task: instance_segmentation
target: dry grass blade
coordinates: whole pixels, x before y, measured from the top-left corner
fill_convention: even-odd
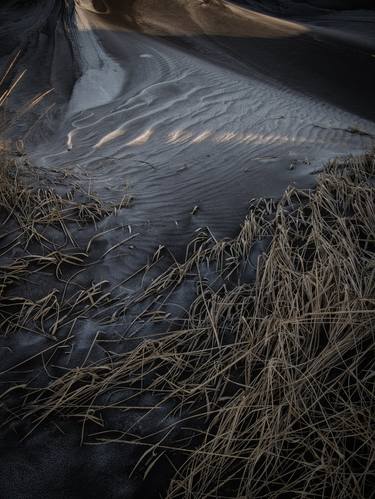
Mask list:
[[[46,387],[14,387],[20,402],[13,410],[28,432],[54,418],[71,418],[82,422],[82,435],[91,443],[131,443],[148,448],[136,465],[146,476],[161,456],[178,453],[184,456],[167,493],[168,498],[225,497],[278,498],[302,497],[367,498],[373,493],[375,481],[374,401],[375,247],[375,162],[373,154],[362,158],[332,163],[320,177],[314,190],[304,191],[290,188],[278,203],[263,201],[254,202],[238,237],[230,241],[217,241],[208,233],[200,235],[189,245],[185,262],[174,264],[166,271],[152,280],[143,292],[127,305],[151,302],[137,318],[150,316],[151,324],[157,324],[173,294],[188,278],[196,283],[196,296],[184,321],[163,334],[137,342],[123,353],[108,353],[100,362],[91,363],[87,355],[82,366],[65,372]],[[69,303],[59,304],[55,294],[38,303],[26,304],[24,314],[35,322],[46,314],[58,322],[65,308],[76,308],[81,302],[104,303],[112,310],[115,301],[100,293],[100,285],[77,293]],[[138,424],[158,410],[162,415],[160,424],[148,434],[137,432]],[[1,278],[4,287],[25,270],[24,264],[17,263]],[[137,406],[144,411],[136,423],[126,425],[126,413]],[[112,427],[106,415],[116,413],[126,429],[119,431]],[[216,278],[210,282],[203,275],[202,268],[214,269]],[[30,231],[23,214],[18,216],[26,232]],[[142,403],[145,396],[152,396],[153,404]],[[63,213],[68,213],[71,208],[62,204]]]

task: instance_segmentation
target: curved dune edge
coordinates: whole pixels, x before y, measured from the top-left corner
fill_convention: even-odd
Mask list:
[[[146,269],[141,269],[143,288],[126,296],[116,295],[116,283],[91,283],[91,287],[72,287],[72,269],[86,271],[97,236],[91,236],[85,247],[61,250],[45,255],[45,236],[67,232],[63,227],[75,226],[77,213],[84,214],[85,203],[69,205],[69,196],[62,204],[58,195],[51,203],[56,208],[36,222],[25,216],[24,206],[32,206],[31,214],[42,213],[46,203],[43,190],[29,190],[3,172],[0,197],[3,220],[14,222],[16,240],[31,250],[31,241],[24,225],[43,237],[32,246],[33,254],[13,256],[9,240],[8,264],[2,267],[2,323],[8,326],[7,344],[20,342],[3,360],[3,427],[16,429],[17,438],[31,439],[40,431],[48,431],[51,439],[67,425],[85,443],[115,445],[139,449],[128,462],[135,480],[151,483],[161,470],[170,478],[165,497],[258,497],[281,493],[299,497],[306,493],[316,496],[368,497],[373,477],[370,467],[372,457],[370,427],[375,422],[372,410],[374,388],[374,346],[373,329],[375,292],[373,274],[375,220],[373,215],[375,162],[373,154],[332,163],[320,176],[314,191],[289,188],[278,203],[255,200],[237,238],[217,242],[209,232],[199,234],[188,247],[186,260],[158,271],[147,280],[157,262],[162,263],[163,249],[159,249]],[[37,300],[15,295],[13,290],[47,269],[64,284],[62,293],[50,291]],[[191,286],[191,299],[182,316],[171,312],[181,289]],[[77,322],[91,318],[99,326],[88,341],[74,328]],[[137,317],[137,332],[125,332],[124,316]],[[29,344],[26,353],[21,351],[26,337],[40,339]],[[46,232],[40,234],[34,230],[45,223]],[[109,337],[104,325],[110,325],[115,334]],[[31,203],[20,203],[22,193]],[[70,350],[70,362],[61,351]]]

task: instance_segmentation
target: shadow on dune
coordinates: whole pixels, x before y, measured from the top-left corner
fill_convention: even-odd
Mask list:
[[[143,35],[178,47],[201,58],[231,70],[236,73],[258,79],[264,82],[276,83],[306,95],[311,95],[370,120],[375,120],[374,92],[375,84],[375,61],[372,51],[352,45],[350,39],[346,41],[312,31],[287,37],[270,38],[203,35],[181,36],[163,36]],[[32,116],[31,121],[35,120],[40,112],[52,103],[57,106],[55,113],[59,117],[59,109],[70,97],[74,84],[80,74],[80,62],[71,21],[72,3],[65,9],[57,2],[51,2],[49,8],[49,13],[45,20],[32,23],[23,35],[19,32],[24,29],[24,23],[18,22],[11,31],[0,26],[0,38],[6,40],[10,33],[16,42],[3,44],[3,51],[0,55],[0,62],[3,69],[16,53],[21,50],[16,69],[23,68],[27,69],[27,77],[15,90],[8,102],[10,110],[18,108],[43,91],[53,88],[52,93]],[[123,32],[113,24],[112,29],[94,29],[93,32],[110,54],[120,62],[132,48],[128,44],[120,49],[112,44],[117,37],[120,41]],[[133,0],[121,8],[129,30],[139,31],[135,6],[137,2]],[[4,83],[9,84],[16,75],[16,70]],[[99,13],[102,2],[98,1],[94,3]],[[112,8],[119,2],[112,2]],[[3,12],[5,16],[11,10]]]
[[[303,1],[295,0],[231,0],[235,3],[247,6],[252,9],[256,9],[263,12],[278,14],[282,14],[291,16],[296,15],[310,15],[308,16],[318,15],[321,13],[326,13],[345,10],[370,9],[374,9],[375,8],[372,0],[307,0]]]
[[[249,77],[256,77],[265,82],[276,83],[306,95],[314,96],[360,116],[371,120],[375,119],[375,101],[373,89],[375,88],[375,60],[371,53],[338,41],[326,39],[309,33],[287,38],[272,39],[260,38],[212,37],[161,37],[164,41],[181,47],[217,64]],[[219,46],[222,51],[208,50],[201,53],[201,47],[207,44]],[[223,53],[232,57],[222,57]],[[96,33],[100,39],[102,33]]]

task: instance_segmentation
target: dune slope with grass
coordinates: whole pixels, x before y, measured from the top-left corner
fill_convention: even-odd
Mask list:
[[[41,469],[28,473],[33,497],[47,486],[49,497],[86,497],[97,489],[107,497],[140,497],[148,487],[154,487],[156,497],[277,497],[284,494],[290,497],[370,497],[375,478],[373,473],[374,367],[374,156],[332,163],[319,177],[315,190],[288,189],[280,201],[254,200],[237,238],[218,241],[208,232],[202,232],[189,244],[184,261],[169,264],[164,270],[141,269],[143,287],[132,296],[118,296],[115,283],[99,283],[77,288],[70,275],[89,272],[95,234],[86,247],[45,253],[44,224],[66,237],[72,224],[93,224],[111,209],[59,197],[51,190],[31,191],[11,175],[1,191],[2,212],[14,225],[13,237],[25,250],[32,247],[34,253],[11,258],[2,268],[2,325],[4,329],[2,369],[2,432],[6,430],[1,470],[12,481],[1,481],[1,493],[24,497],[18,477],[19,466],[26,466],[31,455],[38,458],[40,467],[54,476],[54,488],[36,475]],[[56,277],[64,286],[35,301],[13,294],[43,272]],[[182,293],[191,293],[191,304],[182,317],[174,311]],[[82,462],[91,463],[84,471],[85,486],[75,480],[83,473],[75,468]],[[93,478],[93,473],[115,476],[113,484]],[[57,456],[64,456],[58,471],[53,464]],[[154,265],[166,258],[160,252],[154,256]],[[15,434],[23,442],[17,450],[14,446]],[[17,347],[28,344],[27,355]]]

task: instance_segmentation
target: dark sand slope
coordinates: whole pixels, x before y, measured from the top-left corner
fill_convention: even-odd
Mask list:
[[[343,34],[325,33],[307,23],[282,20],[223,2],[137,0],[132,2],[105,0],[70,2],[44,1],[28,3],[12,0],[1,6],[1,63],[4,68],[20,51],[15,68],[2,85],[13,83],[24,68],[28,70],[7,101],[7,116],[13,118],[32,101],[36,104],[8,126],[7,136],[24,140],[28,154],[39,169],[24,168],[22,156],[16,163],[27,185],[39,187],[41,180],[58,191],[45,190],[35,196],[22,186],[2,185],[2,207],[6,206],[9,232],[3,239],[2,267],[12,265],[12,276],[4,280],[10,298],[22,297],[7,303],[3,327],[9,336],[2,339],[2,380],[12,388],[29,380],[33,387],[44,386],[74,369],[104,358],[112,362],[134,348],[140,338],[180,326],[197,294],[202,279],[214,286],[230,285],[215,269],[217,262],[197,266],[198,278],[172,269],[172,283],[183,277],[181,286],[171,288],[168,278],[143,296],[151,282],[176,259],[183,261],[186,245],[196,230],[207,227],[211,242],[236,235],[252,198],[279,197],[291,182],[305,188],[315,185],[315,172],[334,156],[363,153],[375,143],[374,60],[367,48]],[[33,391],[23,410],[14,396],[5,412],[4,421],[25,416],[25,424],[15,425],[4,441],[0,486],[0,496],[16,498],[159,497],[167,487],[175,467],[183,461],[180,453],[164,456],[154,465],[152,459],[129,476],[145,449],[124,443],[101,446],[79,446],[83,436],[111,427],[126,434],[146,435],[155,430],[174,427],[167,442],[190,433],[181,429],[179,416],[170,413],[175,401],[163,402],[155,411],[147,411],[161,400],[145,391],[134,402],[138,410],[90,412],[93,398],[81,399],[71,419],[59,418],[71,410],[69,399],[50,400],[45,392],[34,407]],[[254,281],[256,256],[267,247],[267,240],[256,240],[250,256],[243,257],[241,279],[246,283]],[[97,406],[131,398],[134,388],[130,382],[114,388],[109,381],[109,391],[104,388]],[[37,214],[43,238],[38,239],[29,218]],[[44,424],[45,409],[53,407],[53,427]],[[14,442],[36,424],[36,430],[18,447]],[[22,205],[15,221],[12,217],[14,199]],[[88,427],[82,431],[74,422],[86,420]],[[40,103],[34,100],[54,88]],[[128,207],[128,195],[134,196],[134,202]],[[52,230],[48,220],[58,220]]]
[[[22,76],[6,103],[6,116],[8,120],[14,119],[21,114],[23,118],[17,120],[17,135],[26,140],[30,133],[40,130],[42,138],[50,129],[50,125],[55,131],[57,120],[61,119],[65,104],[69,100],[75,81],[79,74],[79,66],[75,63],[74,49],[71,43],[66,24],[70,9],[63,9],[63,2],[50,0],[23,2],[16,0],[8,0],[0,4],[0,42],[1,92],[12,86]],[[46,96],[37,105],[32,103],[42,95]],[[9,66],[14,70],[7,73]],[[43,129],[39,130],[42,122]]]

